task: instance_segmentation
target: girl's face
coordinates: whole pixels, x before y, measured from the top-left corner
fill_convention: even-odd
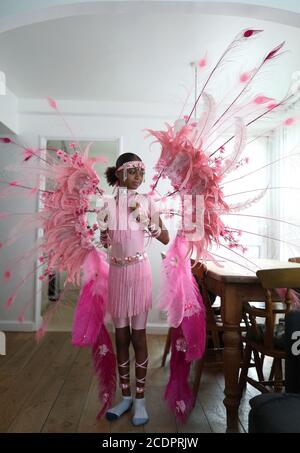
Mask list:
[[[135,168],[131,168],[127,169],[127,177],[124,181],[124,173],[123,169],[116,172],[119,181],[119,185],[124,187],[124,186],[128,188],[126,189],[131,189],[136,190],[142,183],[144,179],[144,175],[145,173],[144,169],[141,169],[137,167],[133,167]]]

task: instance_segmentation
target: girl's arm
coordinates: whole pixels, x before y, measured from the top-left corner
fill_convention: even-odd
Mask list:
[[[108,234],[108,230],[104,230],[106,231],[101,231],[100,234],[100,241],[101,245],[105,248],[108,248],[109,240]]]
[[[156,230],[154,236],[157,240],[166,245],[167,244],[169,243],[169,239],[170,240],[168,231],[165,226],[161,219],[161,217],[159,217],[159,229]],[[150,231],[151,233],[151,228]]]
[[[151,208],[147,214],[139,202],[135,202],[131,209],[134,213],[135,210],[135,217],[137,221],[142,223],[150,233],[152,237],[154,237],[162,243],[167,245],[169,241],[169,234],[167,229],[163,223],[160,216],[159,216],[154,204],[152,202],[152,211]]]
[[[100,242],[103,247],[104,245],[104,248],[108,248],[109,242],[108,228],[107,223],[108,219],[108,215],[105,207],[103,207],[99,212],[97,216],[98,225],[100,230]]]

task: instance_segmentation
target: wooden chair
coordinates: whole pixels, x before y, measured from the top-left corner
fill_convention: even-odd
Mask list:
[[[206,286],[206,280],[207,266],[203,263],[198,263],[192,268],[192,272],[199,286],[206,312],[206,348],[205,355],[195,363],[195,375],[193,383],[193,392],[195,396],[197,396],[201,380],[204,364],[207,363],[207,355],[209,351],[214,352],[215,356],[215,360],[211,363],[215,366],[223,366],[223,344],[220,343],[224,332],[224,328],[219,307],[215,311]],[[192,267],[194,262],[192,260]]]
[[[270,391],[268,387],[274,387],[275,392],[281,391],[284,384],[282,373],[282,361],[285,357],[284,336],[284,323],[285,315],[290,311],[292,302],[291,289],[299,286],[300,278],[300,268],[288,268],[286,269],[271,269],[258,271],[257,275],[266,293],[266,297],[263,307],[259,308],[248,302],[244,303],[244,318],[246,325],[247,332],[245,338],[246,345],[245,350],[244,359],[239,382],[240,391],[242,392],[247,382],[265,394]],[[258,371],[258,381],[248,376],[249,365],[251,358],[252,352],[258,353],[263,357],[267,356],[273,358],[273,362],[268,380],[264,380],[263,365],[262,359]],[[283,302],[276,290],[277,288],[287,288]],[[258,322],[258,317],[262,319],[264,323]],[[277,319],[282,316],[281,322]]]
[[[221,307],[214,307],[214,306],[209,293],[206,286],[206,282],[207,266],[203,263],[197,263],[197,265],[192,268],[192,272],[196,280],[200,290],[205,308],[206,312],[206,329],[207,347],[211,340],[211,349],[218,353],[223,350],[223,346],[221,344],[221,340],[224,329],[223,324],[221,317]],[[194,263],[192,260],[192,266]]]
[[[300,263],[300,257],[292,257],[288,259],[289,262]]]

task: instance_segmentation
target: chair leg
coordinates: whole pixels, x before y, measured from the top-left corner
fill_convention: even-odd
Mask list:
[[[247,379],[251,358],[252,349],[250,345],[248,344],[247,343],[244,352],[243,362],[239,380],[239,389],[241,396],[246,386]]]
[[[260,381],[264,381],[263,367],[263,363],[261,358],[259,355],[258,351],[254,350],[253,349],[253,353],[256,370],[259,382]]]
[[[275,358],[276,362],[274,370],[274,379],[275,377],[274,386],[274,391],[279,393],[282,392],[283,384],[283,383],[282,362],[280,358]]]
[[[212,330],[212,337],[213,345],[214,349],[220,349],[221,347],[219,335],[219,332],[216,330]]]
[[[195,378],[193,384],[193,392],[195,398],[194,401],[195,403],[198,392],[200,384],[205,361],[204,356],[202,358],[197,360],[195,365],[196,367],[195,374]]]
[[[276,360],[274,357],[272,363],[269,377],[269,381],[272,381],[274,379],[274,375],[275,361]]]
[[[165,365],[166,359],[171,347],[171,328],[169,328],[165,344],[165,346],[162,359],[161,366],[162,367],[166,366]]]

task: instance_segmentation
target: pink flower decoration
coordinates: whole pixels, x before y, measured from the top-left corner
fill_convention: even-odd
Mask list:
[[[30,148],[25,148],[23,155],[24,157],[24,161],[26,161],[30,159],[33,155],[33,150]]]
[[[11,295],[7,300],[5,305],[7,309],[8,308],[13,304],[13,303],[15,299],[15,294]]]
[[[250,78],[250,76],[248,72],[245,72],[241,74],[239,78],[241,83],[243,83],[247,82]]]
[[[21,323],[23,323],[25,318],[24,314],[23,313],[18,316],[18,321]]]
[[[207,64],[207,59],[204,57],[202,57],[198,62],[199,69],[200,67],[201,69],[205,67]]]
[[[184,413],[186,409],[186,405],[184,401],[185,400],[179,400],[181,401],[176,401],[176,410],[179,412]]]
[[[176,342],[176,349],[177,351],[186,352],[187,350],[187,344],[184,338],[182,337],[180,338],[178,338]]]
[[[270,101],[274,99],[261,95],[256,97],[255,96],[253,103],[254,101],[254,103],[259,105]]]
[[[252,29],[248,29],[243,33],[243,37],[248,38],[254,35],[263,31],[264,30],[256,30]]]
[[[270,103],[267,107],[270,111],[271,110],[277,107],[279,104],[274,103]]]
[[[291,117],[288,118],[284,120],[284,125],[289,126],[294,124],[295,123],[295,119]]]
[[[51,108],[54,108],[52,109],[57,110],[57,106],[56,102],[53,98],[49,97],[47,97],[47,100]]]
[[[106,344],[103,344],[99,346],[98,351],[99,355],[101,356],[105,356],[109,351],[109,350]]]
[[[10,279],[11,275],[11,272],[7,270],[7,271],[4,272],[4,280],[6,280],[6,281]]]
[[[37,341],[39,341],[43,338],[45,334],[45,329],[46,327],[43,323],[41,327],[40,327],[36,333],[36,337]]]
[[[284,41],[276,47],[271,51],[268,53],[264,60],[265,63],[268,60],[275,58],[280,50],[281,50],[285,43],[285,41]]]

